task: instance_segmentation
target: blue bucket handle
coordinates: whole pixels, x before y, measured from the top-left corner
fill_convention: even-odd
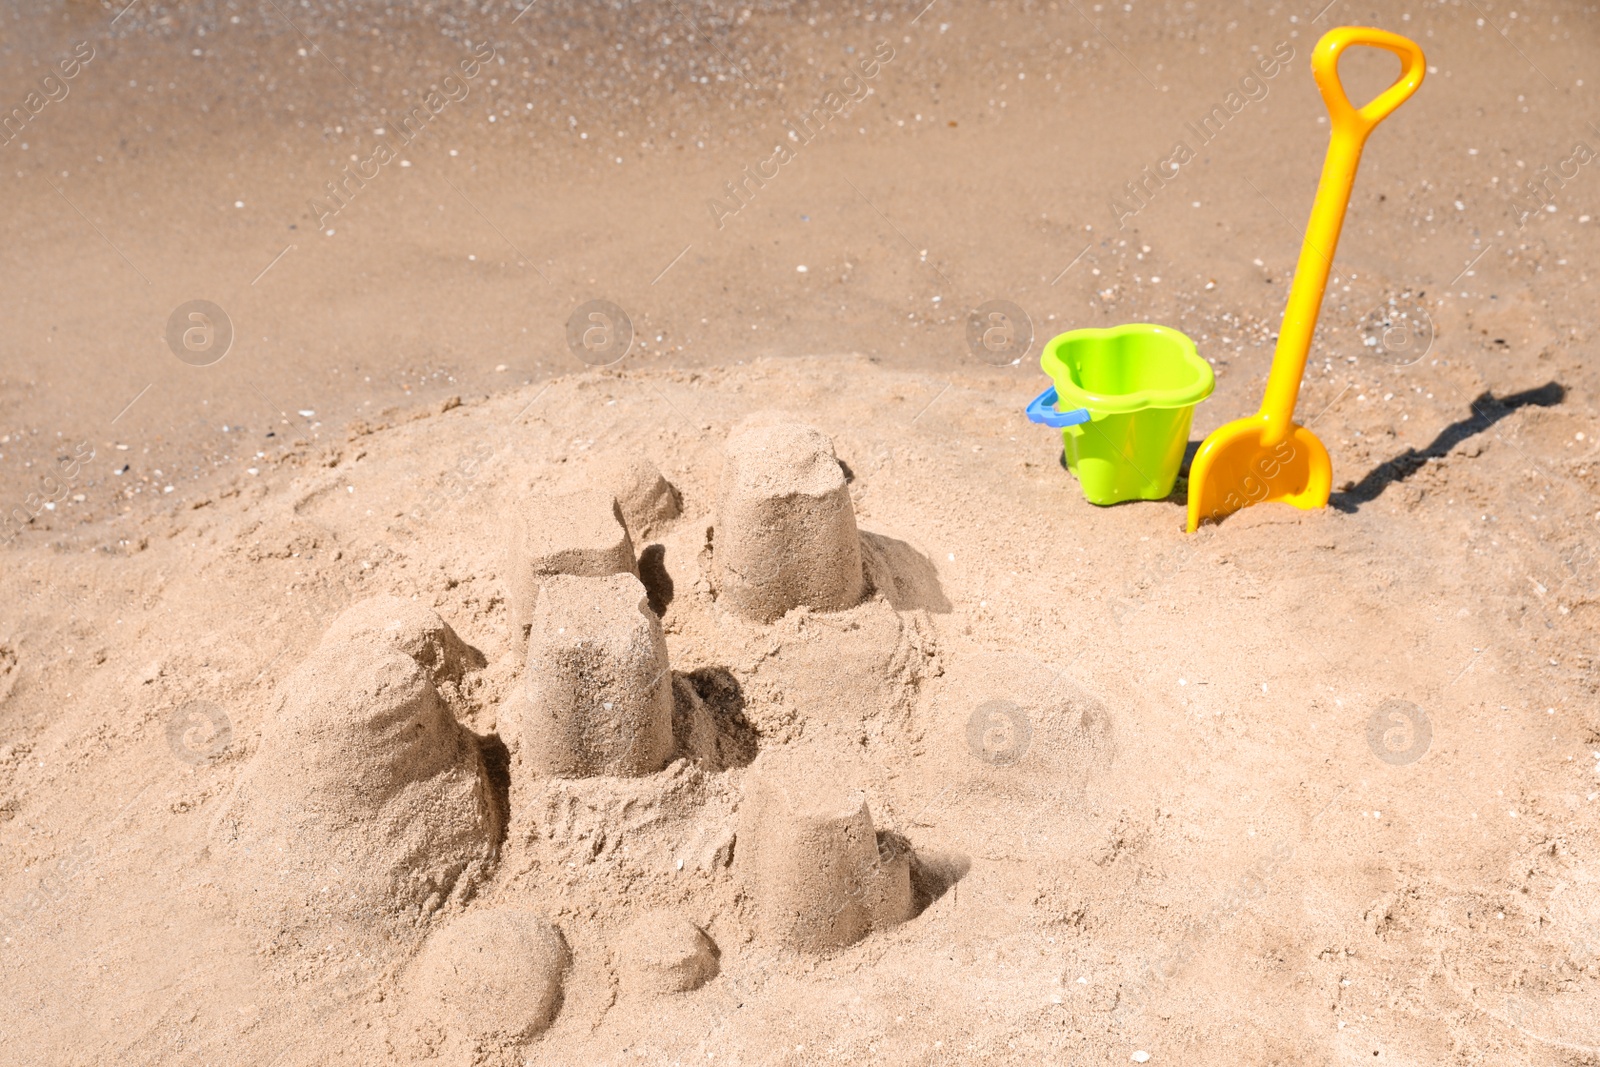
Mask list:
[[[1088,408],[1080,408],[1064,412],[1057,411],[1058,396],[1056,388],[1052,385],[1027,405],[1025,413],[1029,421],[1058,429],[1088,423],[1092,417]]]

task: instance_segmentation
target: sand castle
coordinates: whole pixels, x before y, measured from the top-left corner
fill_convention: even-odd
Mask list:
[[[523,763],[533,772],[544,776],[644,775],[662,768],[674,753],[672,683],[660,621],[648,608],[643,586],[632,574],[615,574],[601,579],[552,574],[541,581],[531,622],[524,682],[506,707],[516,719]]]
[[[217,825],[223,843],[241,855],[239,893],[273,904],[285,929],[310,945],[327,924],[350,923],[406,942],[434,931],[408,971],[415,1017],[475,1046],[523,1043],[544,1030],[559,1010],[570,953],[559,931],[529,911],[471,907],[474,893],[492,877],[508,818],[506,784],[493,781],[484,754],[499,740],[474,736],[450,711],[485,660],[430,609],[412,600],[379,596],[346,610],[281,688],[257,752]],[[758,737],[734,733],[697,691],[693,677],[672,673],[662,624],[640,579],[635,539],[661,534],[681,510],[677,492],[647,460],[613,456],[585,487],[548,492],[515,520],[507,588],[511,646],[524,660],[500,709],[496,728],[510,745],[510,775],[534,779],[644,778],[683,758],[712,775],[751,763]],[[736,828],[723,831],[762,940],[811,955],[837,952],[914,914],[910,850],[902,837],[878,831],[852,768],[817,748],[763,751],[744,775]],[[717,605],[761,626],[799,607],[815,612],[851,609],[867,595],[861,543],[843,470],[826,435],[780,416],[758,414],[741,422],[730,436],[714,519],[710,575]],[[692,991],[718,973],[718,949],[703,930],[674,910],[646,909],[624,929],[616,952],[622,985],[634,995],[665,995]]]

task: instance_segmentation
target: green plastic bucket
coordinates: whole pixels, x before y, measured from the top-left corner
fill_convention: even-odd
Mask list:
[[[1091,503],[1104,506],[1132,499],[1161,499],[1170,495],[1184,457],[1195,406],[1214,391],[1214,370],[1198,355],[1194,341],[1177,330],[1157,325],[1131,324],[1109,329],[1079,329],[1056,336],[1045,346],[1040,365],[1056,384],[1029,405],[1029,419],[1062,428],[1066,463]]]

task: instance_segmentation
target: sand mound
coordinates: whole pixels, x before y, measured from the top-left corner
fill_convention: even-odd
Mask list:
[[[0,831],[10,842],[7,998],[43,1006],[15,1055],[24,1062],[356,1064],[689,1061],[922,1063],[958,1046],[974,1062],[1122,1061],[1142,1047],[1158,1062],[1302,1062],[1428,1058],[1459,1034],[1470,1056],[1555,1067],[1594,1046],[1595,766],[1582,686],[1588,603],[1553,546],[1534,552],[1547,599],[1521,575],[1474,567],[1500,534],[1478,500],[1522,470],[1510,446],[1422,467],[1416,476],[1470,504],[1410,506],[1389,492],[1349,513],[1259,507],[1188,537],[1179,501],[1093,510],[1056,464],[1058,441],[1023,434],[1016,388],[944,393],[901,377],[785,362],[741,368],[691,406],[668,378],[591,375],[551,387],[547,421],[527,420],[456,506],[392,528],[374,502],[446,482],[533,394],[363,437],[366,458],[163,519],[139,554],[22,555],[42,598],[133,580],[100,633],[67,618],[7,640],[22,676],[7,700],[20,730],[0,743]],[[719,604],[713,559],[721,469],[706,443],[752,406],[782,401],[828,420],[859,524],[863,599],[826,612],[804,603],[763,622]],[[687,515],[658,534],[662,610],[641,609],[647,583],[628,574],[541,577],[532,647],[515,647],[506,621],[504,516],[588,463],[593,412],[659,453],[680,481]],[[543,934],[455,931],[465,917],[516,911],[550,917],[572,951],[554,1019],[545,1007],[561,955]],[[197,763],[164,744],[205,699],[236,748]],[[276,644],[338,614],[361,587],[399,595],[350,607],[286,681]],[[1555,547],[1595,514],[1576,490],[1551,499]],[[1433,974],[1401,1013],[1384,1008],[1400,971]],[[1520,650],[1494,638],[1509,609],[1528,621]],[[526,494],[509,456],[551,457]],[[656,385],[695,419],[654,423]],[[483,641],[487,667],[421,604]],[[210,850],[185,850],[225,803]],[[0,582],[15,604],[33,587],[7,570]],[[577,771],[538,766],[539,744]],[[521,713],[548,709],[542,736]]]
[[[468,645],[433,611],[417,601],[390,595],[381,595],[357,603],[338,617],[325,633],[320,643],[326,647],[346,650],[391,648],[413,659],[428,672],[436,686],[447,682],[459,684],[466,671],[482,668],[485,664],[482,654]]]
[[[718,969],[717,948],[710,938],[696,925],[675,911],[660,909],[645,913],[628,925],[621,936],[619,951],[623,986],[631,991],[645,993],[668,993],[685,992],[698,988],[715,975]]]
[[[465,897],[481,881],[496,855],[505,817],[487,779],[478,740],[454,719],[420,660],[445,666],[459,641],[431,611],[408,611],[398,621],[390,599],[347,612],[319,647],[282,683],[259,746],[215,828],[220,843],[232,855],[237,894],[267,923],[285,931],[326,920],[346,921],[401,936],[449,899]],[[385,633],[394,645],[416,650],[417,659],[374,644],[372,634]],[[390,630],[385,618],[402,623]]]
[[[728,437],[717,505],[712,570],[720,603],[757,621],[770,621],[801,605],[824,611],[848,608],[861,600],[864,590],[860,543],[848,486],[830,440],[820,431],[776,413],[764,412],[743,419]]]
[[[411,1008],[425,1024],[442,1028],[451,1040],[478,1046],[514,1045],[536,1036],[550,1025],[562,1005],[564,979],[572,961],[568,947],[559,931],[534,913],[514,910],[489,910],[467,914],[431,937],[419,955],[408,983]]]
[[[531,624],[525,679],[504,708],[508,719],[516,722],[523,764],[542,775],[646,775],[662,768],[674,752],[673,692],[660,620],[648,609],[643,585],[630,573],[603,577],[546,576],[539,585]]]
[[[668,482],[654,463],[640,453],[628,451],[610,454],[598,460],[594,473],[600,485],[612,492],[618,504],[627,529],[636,543],[656,534],[681,513],[681,499],[675,487]]]

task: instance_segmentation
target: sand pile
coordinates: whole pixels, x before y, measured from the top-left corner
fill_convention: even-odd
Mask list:
[[[413,508],[529,401],[526,394],[362,437],[366,459],[317,468],[263,500],[227,497],[176,515],[142,553],[22,556],[57,591],[79,568],[104,585],[136,576],[99,648],[72,625],[17,637],[15,700],[47,726],[0,749],[0,831],[14,847],[6,995],[54,1009],[18,1041],[20,1062],[333,1064],[659,1062],[1123,1062],[1142,1049],[1152,1062],[1449,1061],[1458,1036],[1469,1060],[1557,1065],[1589,1056],[1600,979],[1593,952],[1596,773],[1579,662],[1592,616],[1553,556],[1534,559],[1547,600],[1521,574],[1479,567],[1520,519],[1484,520],[1485,495],[1523,469],[1509,447],[1439,464],[1427,502],[1383,499],[1314,516],[1262,506],[1187,538],[1178,501],[1092,510],[1056,464],[1055,441],[1024,437],[1015,390],[954,388],[910,429],[883,429],[886,410],[907,424],[938,391],[872,369],[758,364],[705,391],[696,421],[660,427],[657,390],[599,374],[557,384],[451,508]],[[508,529],[540,514],[547,559],[586,514],[611,573],[506,572]],[[755,616],[730,601],[718,557],[742,547],[746,569],[793,563]],[[204,699],[228,728],[216,759],[182,759],[170,725]],[[633,436],[595,458],[571,425],[598,410]],[[74,826],[55,802],[87,768],[110,786]],[[1534,620],[1546,605],[1525,662],[1494,644],[1505,609]],[[1426,525],[1442,492],[1472,500],[1461,544]],[[626,456],[639,476],[573,499],[571,484]],[[1587,447],[1590,424],[1521,415],[1520,427]],[[747,414],[765,403],[798,403],[827,433]],[[1545,508],[1593,523],[1590,496],[1553,487]],[[48,648],[83,649],[53,676],[40,670]],[[527,633],[511,624],[511,589],[526,589]],[[824,594],[841,572],[860,583],[842,602]],[[179,547],[219,543],[189,572]],[[528,481],[514,457],[550,457]],[[770,516],[740,525],[740,499]],[[156,1020],[131,1039],[118,1018]],[[90,1035],[66,1018],[111,1020]],[[173,648],[174,625],[203,636]]]
[[[487,773],[479,739],[456,721],[441,691],[466,708],[462,680],[486,661],[432,611],[411,600],[383,596],[354,606],[335,620],[312,655],[292,674],[218,828],[253,902],[301,938],[331,922],[407,939],[449,901],[465,904],[491,873],[507,812]],[[513,747],[513,796],[535,798],[540,780],[650,777],[681,755],[705,775],[745,766],[756,756],[757,734],[740,713],[740,683],[724,668],[671,671],[663,624],[639,578],[632,535],[668,531],[680,497],[648,460],[623,454],[591,465],[588,485],[535,486],[514,522],[507,602],[512,648],[526,647],[524,664],[496,720]],[[714,565],[719,603],[760,628],[794,612],[800,625],[833,612],[877,612],[879,627],[846,624],[873,666],[898,643],[894,609],[885,596],[872,599],[844,471],[826,435],[779,415],[745,419],[730,437],[718,505]],[[736,880],[754,900],[761,935],[780,948],[830,954],[912,915],[911,860],[904,838],[876,830],[852,763],[813,743],[804,752],[770,751],[744,777]],[[557,1013],[569,953],[556,930],[522,909],[475,910],[433,933],[411,970],[409,1003],[424,1046],[511,1047],[545,1030]],[[636,994],[693,991],[717,973],[718,950],[706,932],[669,907],[644,910],[622,931],[617,950],[622,983]],[[722,879],[736,848],[732,826],[722,835],[711,825],[700,869]],[[892,589],[897,579],[886,552],[875,545],[868,554],[879,582]],[[659,812],[662,799],[645,790],[642,811]],[[783,578],[751,581],[766,569]]]
[[[498,1047],[519,1045],[547,1029],[561,1007],[564,980],[571,965],[571,952],[559,931],[537,915],[520,910],[486,909],[465,915],[432,935],[418,957],[407,980],[409,1007],[421,1041],[431,1052],[463,1047],[469,1055]]]
[[[493,866],[504,825],[503,803],[489,780],[478,738],[458,723],[440,694],[435,676],[450,684],[475,657],[441,618],[407,601],[387,597],[357,605],[335,622],[318,648],[281,683],[263,729],[261,742],[215,828],[241,909],[276,935],[313,939],[321,925],[351,923],[357,929],[409,939],[423,920],[450,902],[468,899]]]
[[[633,993],[660,994],[685,992],[697,989],[717,974],[719,950],[702,929],[672,909],[652,909],[639,916],[624,929],[619,941],[622,985]]]

